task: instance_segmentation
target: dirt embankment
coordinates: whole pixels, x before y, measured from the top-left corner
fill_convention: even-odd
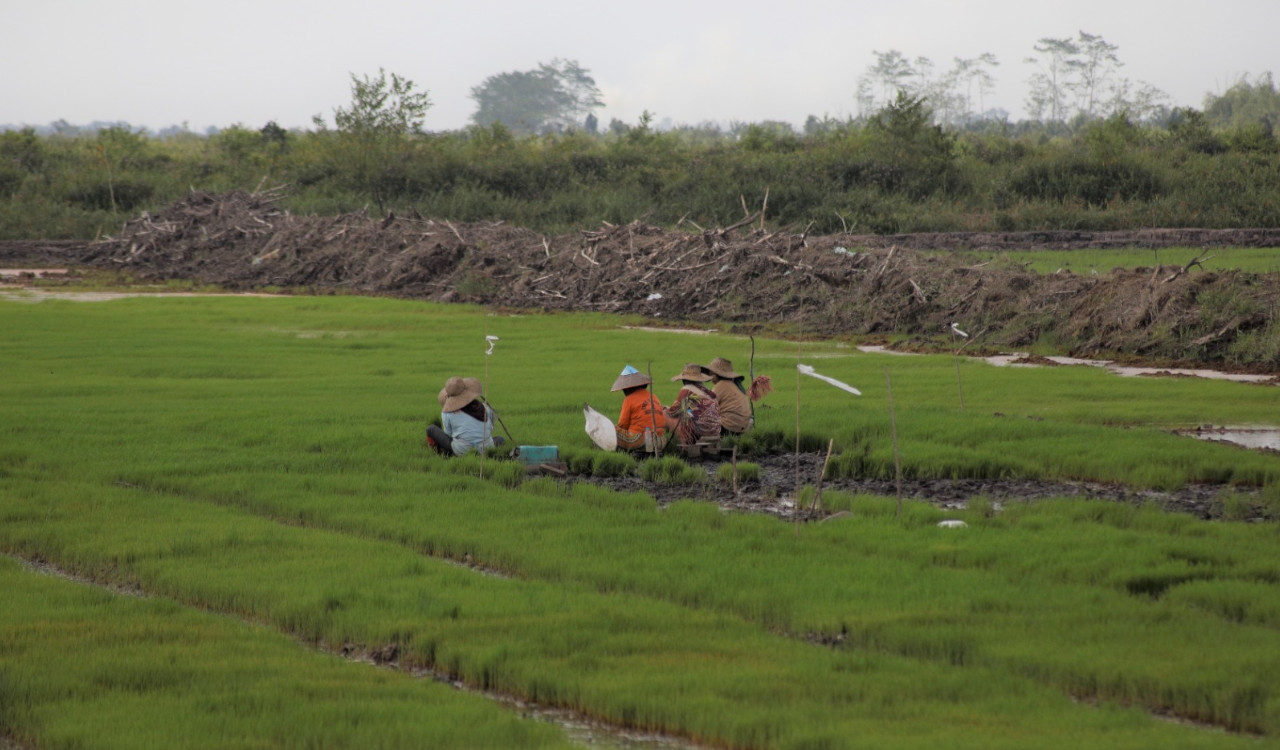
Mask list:
[[[810,236],[763,230],[753,224],[685,233],[631,222],[551,237],[501,223],[460,224],[418,216],[350,214],[334,217],[299,216],[278,208],[279,193],[190,194],[155,216],[144,214],[125,225],[119,235],[90,243],[0,243],[0,265],[68,264],[117,269],[143,280],[186,279],[239,291],[269,287],[345,291],[441,301],[461,301],[558,310],[588,310],[639,314],[663,320],[737,326],[743,331],[771,327],[809,335],[910,336],[922,342],[948,342],[949,324],[957,321],[977,337],[973,350],[1026,346],[1048,335],[1071,355],[1152,360],[1269,372],[1280,368],[1271,354],[1240,356],[1240,341],[1271,329],[1280,296],[1280,275],[1166,266],[1093,275],[1035,274],[1006,264],[974,262],[972,256],[917,253],[923,249],[1050,249],[1191,246],[1280,247],[1280,229],[1205,230],[1175,229],[1122,232],[1052,232]]]

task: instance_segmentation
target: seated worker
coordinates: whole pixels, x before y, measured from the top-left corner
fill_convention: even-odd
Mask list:
[[[745,377],[734,372],[731,362],[725,358],[717,357],[701,369],[711,376],[712,390],[716,397],[720,414],[723,431],[738,435],[753,427],[753,413],[751,403],[743,383]]]
[[[449,378],[437,397],[442,408],[441,425],[432,424],[427,427],[427,443],[437,451],[446,456],[454,455],[461,456],[473,450],[492,447],[503,442],[503,438],[494,436],[494,412],[482,400],[482,385],[478,379],[455,377]]]
[[[663,411],[668,418],[667,428],[674,432],[679,445],[684,453],[696,455],[700,452],[695,448],[699,442],[718,442],[721,434],[721,417],[716,397],[704,384],[711,377],[703,373],[699,365],[688,362],[682,372],[670,380],[682,382],[682,387],[674,402]]]
[[[618,449],[629,451],[653,451],[654,438],[661,438],[665,433],[666,420],[662,412],[662,405],[649,389],[651,378],[627,364],[611,388],[611,392],[623,391],[624,397],[620,415],[615,427]],[[646,435],[653,436],[646,439]]]

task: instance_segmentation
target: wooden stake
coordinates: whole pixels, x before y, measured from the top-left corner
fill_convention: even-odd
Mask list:
[[[800,380],[801,373],[799,369],[801,354],[801,344],[798,340],[797,344],[796,395],[796,410],[795,449],[794,466],[796,499],[799,504],[800,481],[801,483],[800,464],[801,394]]]
[[[799,523],[801,504],[800,446],[800,426],[801,392],[800,383],[801,373],[799,369],[801,354],[801,342],[798,338],[797,344],[796,393],[796,401],[795,456],[794,462],[795,478],[794,502],[795,524],[796,537],[799,538]]]
[[[902,493],[901,470],[898,441],[896,429],[896,419],[894,411],[890,376],[887,366],[884,370],[886,378],[888,400],[891,422],[891,431],[893,447],[895,468],[895,477],[897,497],[897,516],[901,519],[902,509]]]
[[[651,417],[651,422],[653,429],[653,436],[655,455],[656,458],[661,458],[662,452],[662,441],[658,432],[657,417],[655,406],[653,391],[651,360],[647,361],[647,372],[650,382],[648,386]]]
[[[814,504],[814,508],[821,513],[822,507],[822,494],[825,475],[833,449],[834,439],[830,438],[827,453],[818,478],[817,483]]]
[[[739,491],[738,486],[737,445],[733,446],[731,457],[733,473],[732,474],[732,482],[733,496],[735,500],[738,498]]]
[[[479,478],[484,479],[485,445],[489,436],[487,433],[488,423],[488,407],[486,403],[485,408],[485,418],[482,424],[482,439],[479,446],[480,458]],[[489,385],[488,362],[489,356],[486,348],[486,352],[484,356],[484,372],[483,395],[487,400],[489,393]],[[485,342],[487,348],[488,340],[488,313],[483,313]]]

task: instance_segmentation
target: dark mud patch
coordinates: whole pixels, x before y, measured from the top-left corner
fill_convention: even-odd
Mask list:
[[[1225,519],[1224,493],[1243,498],[1251,510],[1243,517],[1232,516],[1236,520],[1255,522],[1271,520],[1255,488],[1197,484],[1166,491],[1138,489],[1116,484],[1026,479],[903,479],[900,484],[892,479],[826,478],[821,483],[823,494],[834,489],[845,493],[897,497],[900,489],[904,501],[925,502],[946,510],[966,509],[973,500],[989,501],[996,508],[1016,503],[1059,498],[1099,500],[1136,505],[1153,504],[1169,512],[1185,513],[1207,521]],[[758,480],[740,482],[736,495],[730,483],[717,480],[717,472],[724,461],[705,460],[691,463],[707,472],[707,482],[693,485],[670,485],[651,482],[637,476],[617,477],[571,477],[569,482],[585,482],[625,492],[643,491],[654,497],[660,507],[682,500],[714,502],[726,511],[760,513],[791,521],[821,521],[833,516],[834,510],[809,508],[826,455],[801,452],[798,462],[795,454],[776,454],[748,459],[761,468]],[[797,509],[797,487],[805,505]]]

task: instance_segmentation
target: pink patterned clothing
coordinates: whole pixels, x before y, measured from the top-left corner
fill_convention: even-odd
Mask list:
[[[674,430],[680,445],[691,445],[703,438],[719,439],[721,432],[721,416],[715,395],[700,384],[686,384],[678,394],[675,401],[665,411],[675,422]]]

